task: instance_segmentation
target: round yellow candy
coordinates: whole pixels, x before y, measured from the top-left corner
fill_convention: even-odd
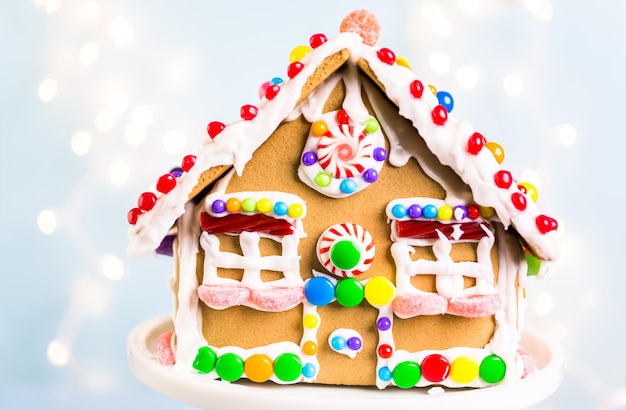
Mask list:
[[[249,378],[248,379],[254,382],[261,383],[268,381],[273,374],[273,363],[271,359],[266,355],[262,354],[257,354],[250,357],[245,361],[244,368],[245,375]]]
[[[479,206],[480,214],[484,219],[488,219],[492,218],[495,214],[495,212],[494,208],[490,207],[487,207]]]
[[[472,358],[468,356],[460,356],[452,361],[450,371],[450,377],[456,382],[460,384],[465,384],[475,380],[479,373],[479,366],[477,362]]]
[[[533,201],[536,202],[538,198],[538,192],[535,186],[532,184],[528,182],[522,182],[518,183],[518,187],[523,190],[526,194],[530,196]]]
[[[373,307],[381,307],[391,303],[391,302],[395,296],[395,288],[392,282],[386,278],[381,276],[377,276],[368,280],[365,286],[364,293],[365,298]]]
[[[226,208],[229,212],[233,213],[234,212],[238,212],[241,210],[242,204],[238,199],[233,197],[234,198],[229,198],[226,202]]]
[[[307,314],[303,319],[303,326],[308,329],[313,329],[317,327],[319,323],[319,319],[316,315],[312,314]]]
[[[443,205],[438,209],[438,213],[437,215],[438,219],[443,220],[448,220],[452,218],[453,214],[453,209],[451,206],[447,205]]]
[[[302,349],[302,350],[305,355],[312,356],[316,354],[318,350],[318,346],[315,342],[311,341],[308,341],[303,344]]]
[[[409,62],[406,58],[401,56],[397,56],[396,59],[396,64],[407,68],[411,70],[412,68]]]
[[[492,153],[497,162],[500,164],[503,162],[505,155],[504,151],[501,145],[495,142],[490,141],[490,142],[485,142],[484,147],[488,148]]]
[[[270,200],[266,198],[261,198],[263,199],[258,200],[256,204],[256,207],[259,212],[263,213],[267,213],[273,210],[273,205],[271,201]]]
[[[307,54],[312,50],[312,48],[308,46],[304,45],[302,45],[295,47],[291,52],[289,58],[290,63],[293,63],[299,61]]]
[[[311,129],[312,134],[315,136],[321,137],[321,136],[325,135],[328,130],[328,127],[325,121],[317,121],[312,124]]]
[[[293,203],[295,204],[291,204],[288,208],[288,215],[293,218],[297,218],[302,216],[304,211],[304,209],[302,205],[298,203]]]

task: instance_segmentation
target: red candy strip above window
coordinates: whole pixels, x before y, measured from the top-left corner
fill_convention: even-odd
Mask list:
[[[418,239],[438,239],[437,229],[448,239],[455,240],[461,239],[468,240],[477,240],[487,236],[482,226],[488,227],[483,223],[475,222],[457,223],[447,224],[436,221],[424,221],[408,220],[406,221],[397,221],[397,233],[399,237],[408,237]],[[456,226],[459,226],[463,234],[458,238],[454,238],[453,235]]]
[[[241,214],[230,214],[223,217],[214,217],[204,211],[201,215],[201,224],[202,230],[210,234],[240,234],[243,232],[263,232],[272,235],[280,235],[278,236],[290,235],[294,233],[293,224],[286,220],[275,218],[262,214],[245,215]]]

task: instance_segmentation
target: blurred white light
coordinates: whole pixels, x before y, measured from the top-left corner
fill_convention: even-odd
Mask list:
[[[430,65],[433,70],[434,71],[439,74],[446,74],[449,72],[451,63],[449,56],[442,52],[436,52],[430,57],[429,62]]]
[[[85,155],[89,150],[91,146],[91,138],[90,134],[84,131],[79,131],[74,134],[71,140],[71,147],[73,151],[76,155],[81,156]]]
[[[557,339],[560,342],[564,342],[567,337],[569,330],[567,326],[566,325],[562,323],[558,323],[551,329],[551,333],[553,337]]]
[[[57,223],[56,217],[53,211],[49,210],[44,210],[39,213],[37,220],[37,224],[39,229],[45,234],[51,234],[55,231]]]
[[[109,287],[103,286],[103,282],[96,280],[92,277],[83,276],[77,282],[73,290],[73,295],[76,299],[74,300],[79,304],[72,306],[76,309],[80,309],[80,313],[99,313],[105,311],[110,303],[110,296]]]
[[[116,122],[116,118],[110,110],[106,109],[102,109],[97,112],[94,121],[95,126],[97,131],[104,133],[109,131],[115,126]]]
[[[101,269],[103,274],[107,279],[114,280],[119,280],[123,277],[125,272],[124,265],[121,259],[116,256],[112,255],[108,255],[103,257],[101,261]]]
[[[60,8],[62,4],[62,0],[44,0],[44,5],[45,9],[48,13],[52,13],[56,11]]]
[[[553,8],[552,3],[548,0],[525,0],[524,4],[529,11],[540,21],[545,22],[549,22],[552,18],[553,12]]]
[[[43,7],[45,2],[44,0],[33,0],[33,4],[37,7]]]
[[[164,80],[171,86],[179,89],[192,84],[197,76],[197,68],[193,57],[186,55],[180,55],[169,59],[165,65],[163,71]]]
[[[87,43],[81,47],[79,55],[80,62],[84,65],[89,65],[93,63],[98,58],[100,49],[98,45],[93,42],[89,42],[91,43]]]
[[[79,18],[84,22],[92,20],[96,17],[99,12],[100,6],[94,1],[87,1],[80,6],[79,13]]]
[[[135,108],[132,115],[132,121],[136,126],[144,128],[149,126],[152,122],[154,118],[154,110],[150,106],[146,105],[140,105]]]
[[[535,313],[541,316],[547,315],[551,312],[553,308],[555,303],[554,298],[551,294],[547,293],[543,293],[538,295],[537,295],[533,302],[533,309]]]
[[[503,86],[505,90],[509,95],[514,96],[518,96],[522,93],[523,89],[523,84],[522,80],[518,75],[514,74],[507,74],[503,80]]]
[[[163,145],[166,152],[171,155],[176,155],[181,153],[186,148],[187,144],[187,138],[183,132],[179,130],[174,130],[167,132],[163,139]]]
[[[116,91],[111,94],[108,100],[107,107],[108,111],[110,111],[113,115],[118,116],[125,112],[127,110],[129,103],[129,97],[125,92],[121,91]]]
[[[52,100],[55,96],[58,90],[58,86],[55,80],[50,78],[45,80],[41,82],[38,89],[38,93],[40,98],[44,103]]]
[[[131,146],[137,146],[142,143],[146,136],[146,129],[143,127],[139,127],[133,123],[126,126],[124,133],[124,138],[127,144]]]
[[[49,362],[55,366],[61,367],[66,365],[69,360],[69,350],[64,344],[56,340],[54,340],[49,343],[47,350],[47,355]]]
[[[130,24],[128,20],[122,17],[116,17],[110,22],[108,29],[109,35],[117,46],[121,47],[129,45],[132,41],[134,37],[134,29]]]
[[[427,1],[422,4],[421,11],[422,16],[425,20],[429,21],[435,18],[439,17],[443,14],[441,6],[437,3],[432,1]]]
[[[446,17],[441,16],[431,19],[430,28],[433,33],[439,37],[446,38],[450,36],[452,31],[452,26],[449,20]]]
[[[477,70],[471,66],[466,65],[458,68],[455,75],[456,80],[462,88],[471,89],[477,85],[479,77]]]
[[[459,9],[466,14],[473,16],[476,16],[480,14],[481,10],[481,0],[459,0]]]
[[[125,161],[119,160],[115,160],[109,167],[108,171],[109,179],[114,185],[121,186],[125,185],[128,181],[130,176],[130,170],[129,166]]]
[[[578,134],[577,130],[573,125],[569,124],[564,124],[559,127],[558,134],[558,138],[562,145],[566,147],[570,147],[574,145],[577,141]]]

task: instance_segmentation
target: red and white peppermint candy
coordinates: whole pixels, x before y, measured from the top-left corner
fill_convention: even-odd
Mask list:
[[[375,253],[375,248],[373,239],[370,233],[360,225],[351,223],[342,223],[333,225],[325,230],[319,238],[316,247],[316,253],[319,261],[328,271],[337,276],[342,277],[352,277],[360,275],[364,272],[371,266]]]

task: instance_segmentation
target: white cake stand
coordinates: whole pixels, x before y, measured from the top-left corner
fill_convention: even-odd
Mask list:
[[[130,334],[128,340],[129,361],[133,373],[146,385],[177,400],[206,409],[219,410],[237,410],[244,409],[267,410],[294,408],[301,410],[344,410],[352,407],[361,410],[382,410],[386,408],[426,408],[436,410],[459,409],[467,410],[512,409],[526,408],[543,400],[555,391],[563,379],[564,359],[562,348],[548,336],[532,331],[523,331],[522,345],[535,360],[538,372],[518,382],[480,389],[447,389],[438,395],[429,394],[427,389],[385,389],[338,386],[325,386],[304,384],[281,386],[270,383],[260,384],[244,381],[230,383],[203,378],[195,374],[178,371],[171,367],[159,365],[156,360],[157,337],[162,333],[174,329],[169,317],[161,317],[141,323]]]

